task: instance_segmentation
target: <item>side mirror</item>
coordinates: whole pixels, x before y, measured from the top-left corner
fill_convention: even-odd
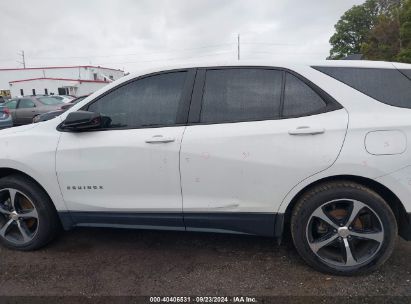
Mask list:
[[[69,113],[64,122],[60,125],[60,129],[66,131],[78,132],[83,131],[100,128],[102,124],[102,119],[100,114],[98,113],[86,111],[77,111]]]

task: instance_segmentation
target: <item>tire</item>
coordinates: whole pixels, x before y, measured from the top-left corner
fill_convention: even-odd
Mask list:
[[[395,217],[391,209],[381,196],[372,190],[366,187],[351,181],[337,181],[320,184],[309,190],[299,199],[293,210],[291,220],[291,232],[294,244],[299,254],[310,266],[322,272],[338,275],[359,275],[371,272],[383,264],[390,256],[394,248],[397,236],[397,225]]]
[[[32,120],[32,123],[37,123],[37,121],[36,121],[39,117],[41,115],[37,114],[39,115],[35,115]]]
[[[42,247],[54,239],[61,229],[61,225],[54,206],[51,200],[42,188],[29,178],[23,175],[18,174],[14,174],[0,179],[0,242],[5,246],[9,248],[24,251],[34,250]],[[12,195],[14,197],[13,204],[11,199]]]

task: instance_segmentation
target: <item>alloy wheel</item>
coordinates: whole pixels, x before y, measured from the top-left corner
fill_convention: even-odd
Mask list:
[[[20,245],[28,243],[34,238],[37,232],[39,223],[38,213],[33,203],[24,193],[19,190],[11,188],[0,189],[0,237],[14,244]]]
[[[369,206],[357,200],[349,199],[338,199],[326,203],[317,208],[311,215],[308,221],[306,229],[306,235],[309,246],[314,254],[324,262],[335,267],[347,267],[358,266],[366,263],[373,259],[381,247],[384,239],[384,229],[380,219],[374,210]]]

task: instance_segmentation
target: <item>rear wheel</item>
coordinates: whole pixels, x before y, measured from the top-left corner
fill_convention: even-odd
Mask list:
[[[40,116],[39,114],[38,114],[34,116],[32,120],[32,123],[36,123],[39,122]]]
[[[6,246],[13,249],[24,250],[33,250],[41,247],[53,239],[58,232],[60,227],[59,221],[55,210],[50,199],[44,191],[35,183],[27,177],[20,175],[13,175],[0,179],[0,241]]]
[[[321,271],[335,274],[350,275],[370,272],[385,262],[391,254],[394,247],[397,233],[397,224],[392,211],[385,201],[375,192],[361,185],[351,182],[331,182],[317,186],[306,193],[297,203],[292,214],[291,229],[295,246],[302,257],[308,264]]]

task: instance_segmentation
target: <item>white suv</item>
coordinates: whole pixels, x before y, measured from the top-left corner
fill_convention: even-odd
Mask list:
[[[319,270],[337,274],[365,273],[381,265],[392,254],[397,234],[411,241],[411,150],[408,146],[411,136],[411,65],[380,62],[329,61],[310,65],[277,65],[266,63],[185,66],[164,70],[153,70],[116,81],[77,104],[61,116],[46,122],[0,131],[0,240],[5,246],[21,250],[32,250],[44,245],[54,237],[61,226],[66,229],[81,226],[156,229],[236,233],[264,236],[281,239],[285,231],[290,231],[296,248],[306,262]]]

